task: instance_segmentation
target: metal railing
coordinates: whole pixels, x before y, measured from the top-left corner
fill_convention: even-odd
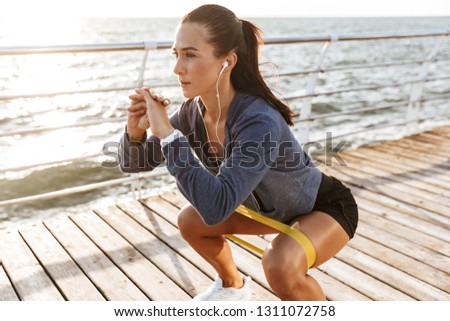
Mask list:
[[[264,39],[265,44],[271,46],[318,42],[324,43],[316,62],[312,69],[266,76],[267,78],[274,77],[292,77],[300,75],[308,77],[305,94],[284,97],[287,101],[300,100],[300,117],[296,114],[295,121],[298,125],[298,138],[301,143],[309,142],[309,125],[315,121],[332,117],[404,107],[408,110],[405,121],[374,126],[335,136],[337,138],[377,129],[408,124],[412,124],[410,132],[414,132],[416,125],[431,118],[448,118],[450,114],[446,114],[423,118],[419,118],[420,107],[424,102],[440,100],[449,101],[450,95],[436,95],[423,97],[423,85],[428,82],[434,82],[450,79],[450,71],[443,77],[427,77],[430,66],[438,62],[446,62],[450,60],[438,60],[437,54],[449,37],[450,29],[421,32],[401,33],[356,34]],[[422,38],[424,37],[435,37],[439,39],[424,59],[407,60],[365,64],[357,64],[324,68],[323,63],[325,57],[331,46],[337,42],[348,41],[368,41],[409,38]],[[136,84],[126,86],[88,89],[84,90],[37,93],[26,93],[14,95],[0,95],[0,101],[9,101],[19,99],[30,99],[63,95],[106,92],[131,90],[137,86],[142,86],[149,52],[153,50],[167,49],[171,47],[172,43],[167,41],[159,42],[142,42],[138,43],[79,45],[56,46],[0,47],[0,56],[15,55],[51,54],[126,51],[136,50],[144,52]],[[362,91],[375,91],[385,88],[399,87],[411,84],[412,88],[408,101],[400,102],[379,106],[371,106],[356,108],[349,110],[312,116],[311,111],[313,98],[338,94]],[[384,68],[419,65],[420,69],[416,78],[384,84],[369,85],[317,92],[316,85],[319,74],[347,71],[358,69]],[[0,201],[0,207],[28,203],[102,188],[131,183],[134,190],[140,190],[140,184],[136,184],[145,178],[168,174],[165,169],[160,168],[152,172],[141,174],[134,174],[128,177],[61,190],[32,196]],[[61,126],[43,127],[34,129],[20,130],[0,133],[0,137],[4,137],[16,135],[32,135],[44,132],[58,130],[63,128],[93,126],[98,124],[100,120],[92,120]],[[83,156],[63,159],[46,162],[0,169],[0,173],[23,170],[43,166],[48,166],[66,162],[85,160],[104,155],[100,153],[96,153]],[[101,118],[101,122],[126,122],[125,117],[105,120]],[[177,83],[160,84],[154,88],[179,86]]]

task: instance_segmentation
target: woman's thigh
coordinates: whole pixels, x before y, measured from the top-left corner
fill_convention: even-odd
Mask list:
[[[218,236],[226,234],[239,234],[260,235],[278,233],[278,231],[266,225],[253,220],[235,212],[236,213],[231,214],[229,218],[219,224],[210,226],[205,224],[201,217],[193,207],[188,202],[180,211],[178,222],[179,228],[204,237],[209,237]]]
[[[349,241],[349,236],[339,223],[329,215],[323,212],[315,211],[311,213],[300,217],[291,225],[306,235],[312,243],[316,252],[316,260],[313,266],[316,267],[324,263],[338,253]],[[265,256],[272,261],[279,262],[284,262],[288,271],[299,273],[300,271],[306,273],[308,269],[305,251],[293,238],[285,234],[280,234],[272,241]]]

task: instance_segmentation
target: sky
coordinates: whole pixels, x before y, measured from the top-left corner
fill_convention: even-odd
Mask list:
[[[0,17],[19,20],[39,17],[47,19],[57,19],[85,17],[180,17],[200,5],[207,3],[215,3],[223,5],[234,11],[237,16],[242,17],[347,17],[422,16],[450,16],[450,0],[444,0],[232,0],[212,1],[190,0],[162,0],[158,1],[148,0],[13,0],[1,0],[0,7]]]

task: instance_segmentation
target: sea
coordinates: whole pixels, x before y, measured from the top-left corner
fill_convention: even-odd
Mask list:
[[[85,93],[36,98],[11,98],[17,96],[66,91],[137,86],[138,74],[143,58],[143,51],[118,51],[110,52],[74,53],[0,56],[0,201],[24,197],[124,177],[117,167],[103,166],[105,161],[114,161],[113,157],[105,155],[84,160],[34,167],[22,170],[7,170],[12,168],[101,153],[105,145],[117,142],[123,133],[125,121],[112,122],[125,116],[130,90],[120,90],[96,93]],[[428,57],[438,43],[440,47],[435,56],[436,60],[424,67],[420,64],[380,68],[343,70],[318,75],[315,92],[323,92],[358,87],[392,84],[417,78],[425,67],[430,78],[444,78],[450,75],[450,39],[442,37],[398,39],[379,41],[338,41],[331,44],[321,64],[322,69],[367,63],[372,64],[405,60],[420,60]],[[34,21],[0,20],[0,47],[125,43],[148,41],[172,41],[179,19],[169,18],[90,18],[45,21],[38,18]],[[381,33],[422,32],[450,30],[450,17],[308,18],[250,18],[268,38]],[[55,215],[81,212],[134,198],[130,185],[122,185],[20,205],[11,205],[0,208],[0,229],[44,219]],[[308,76],[302,74],[290,77],[281,76],[287,73],[314,69],[324,43],[308,43],[273,46],[263,46],[261,52],[261,69],[274,92],[282,98],[304,94],[308,83]],[[319,96],[312,99],[312,116],[364,107],[382,106],[409,100],[413,84],[385,88]],[[310,123],[310,141],[320,140],[328,133],[336,136],[391,122],[400,123],[406,119],[406,106],[397,108],[337,116]],[[174,61],[170,50],[150,51],[146,63],[144,85],[157,87],[159,92],[172,100],[171,110],[175,110],[184,101],[172,70]],[[352,148],[406,135],[408,125],[368,131],[344,137],[345,148]],[[172,177],[165,175],[143,181],[142,194],[153,195],[176,188]],[[419,117],[430,117],[449,113],[450,101],[445,99],[422,103]],[[422,89],[422,97],[450,94],[450,80],[445,79],[426,82]],[[67,125],[94,120],[94,125],[33,133],[13,134],[18,131],[47,127]],[[450,123],[449,116],[422,122],[420,130]],[[299,111],[303,101],[297,99],[289,102],[292,109]]]

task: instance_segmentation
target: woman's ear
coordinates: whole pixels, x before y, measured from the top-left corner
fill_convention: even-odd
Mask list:
[[[227,56],[226,60],[228,63],[228,70],[232,70],[236,64],[238,58],[236,53],[234,51]]]

